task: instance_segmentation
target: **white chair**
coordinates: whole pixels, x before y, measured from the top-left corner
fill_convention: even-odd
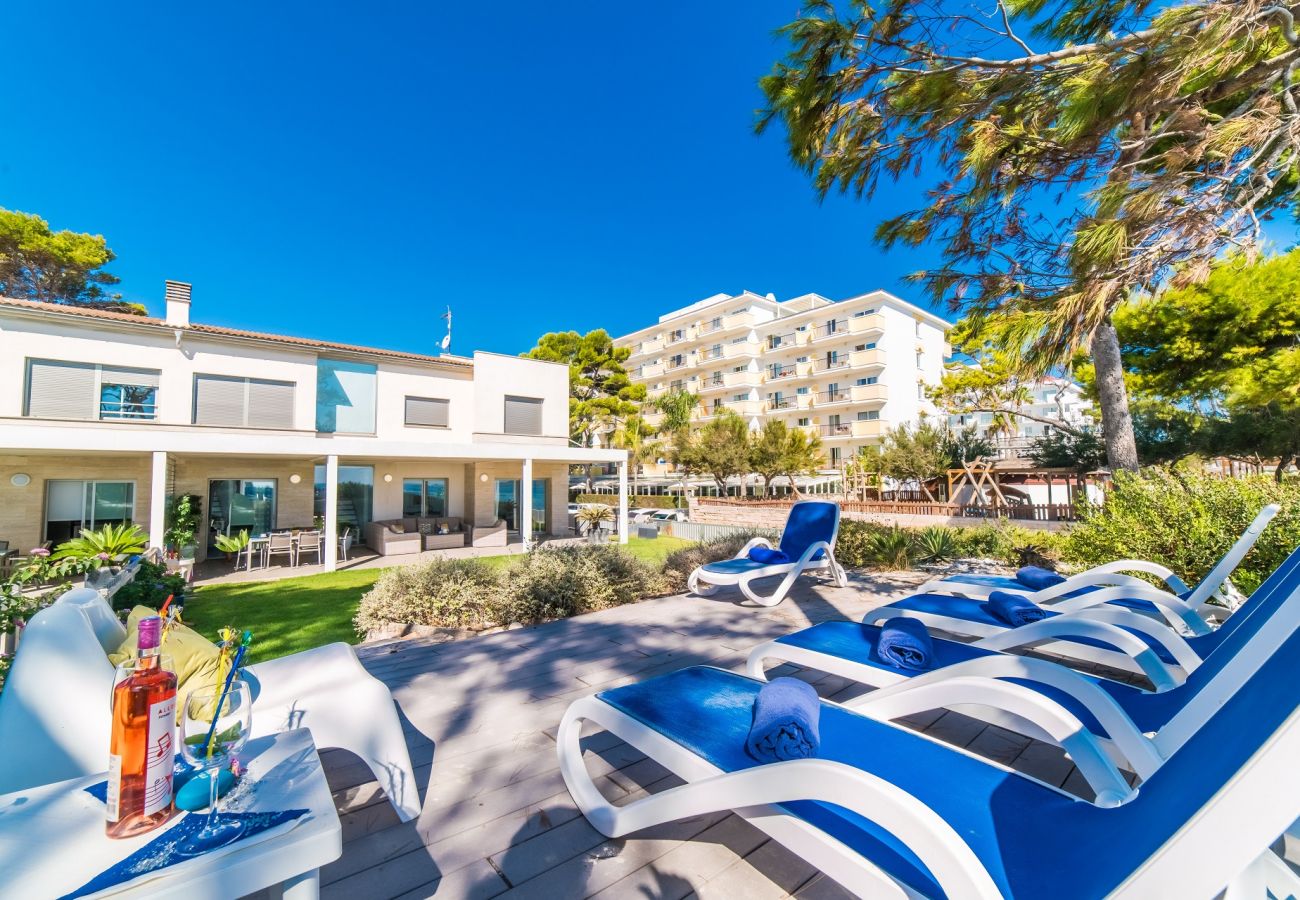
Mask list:
[[[322,560],[322,532],[313,530],[300,532],[297,536],[295,565],[302,564],[302,558],[304,554],[314,554],[318,565]]]
[[[342,532],[338,537],[338,552],[341,560],[347,561],[349,557],[350,548],[352,544],[352,532],[350,527],[345,527]]]
[[[107,602],[94,591],[81,588],[69,591],[31,620],[24,633],[0,699],[0,793],[102,772],[107,766],[111,692],[115,670],[106,657],[126,636]],[[352,751],[369,766],[403,822],[414,819],[421,812],[419,793],[397,709],[386,686],[365,671],[349,645],[336,643],[247,667],[244,671],[254,693],[252,737],[300,727],[309,729],[318,748],[336,747]]]
[[[297,548],[293,536],[290,532],[273,532],[269,537],[264,554],[265,563],[269,568],[272,556],[283,555],[288,557],[290,566],[297,566]]]

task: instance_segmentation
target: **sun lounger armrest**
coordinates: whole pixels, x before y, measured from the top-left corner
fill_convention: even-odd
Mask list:
[[[1106,587],[1051,605],[1054,611],[1065,613],[1096,606],[1115,600],[1142,600],[1152,603],[1173,626],[1185,628],[1191,635],[1206,635],[1213,630],[1197,612],[1194,607],[1181,599],[1164,591],[1144,584],[1143,586]]]
[[[1087,730],[1074,714],[1049,697],[1005,679],[1029,680],[1066,692],[1101,724],[1114,744],[1138,775],[1147,778],[1163,762],[1153,742],[1142,733],[1111,695],[1070,669],[1041,659],[1009,655],[984,657],[957,663],[872,692],[845,705],[876,718],[887,712],[890,718],[953,704],[970,703],[997,707],[1032,722],[1070,752],[1086,776],[1081,759],[1097,750],[1095,741],[1073,740],[1068,747],[1060,736],[1069,737],[1072,729]],[[1102,801],[1099,785],[1122,791],[1115,798],[1127,796],[1130,788],[1103,753],[1104,767],[1092,767],[1099,781],[1093,785]],[[1118,784],[1106,782],[1107,778],[1119,778]],[[1075,757],[1076,747],[1085,755]],[[998,688],[987,684],[998,680]]]
[[[1163,580],[1174,594],[1186,593],[1191,589],[1169,568],[1160,564],[1142,560],[1121,560],[1092,567],[1082,574],[1088,575],[1095,574],[1115,574],[1127,572],[1141,572],[1153,575]]]
[[[655,825],[716,812],[809,800],[833,804],[857,813],[893,835],[917,856],[949,897],[1000,898],[996,885],[977,857],[950,824],[903,789],[865,771],[825,759],[807,759],[773,763],[733,772],[719,772],[681,746],[592,696],[575,701],[566,712],[556,739],[563,777],[580,810],[597,830],[609,837],[617,837]],[[618,807],[600,795],[584,765],[579,740],[583,721],[593,721],[672,770],[707,766],[713,773],[702,777],[688,777],[688,783]]]
[[[1164,622],[1115,606],[1107,604],[1065,614],[1066,619],[1082,618],[1114,625],[1130,632],[1138,632],[1145,636],[1147,641],[1155,643],[1165,650],[1185,673],[1189,674],[1202,664],[1201,658],[1182,635],[1178,634]]]

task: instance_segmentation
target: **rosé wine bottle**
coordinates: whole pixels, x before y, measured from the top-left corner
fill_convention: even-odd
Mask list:
[[[111,838],[124,838],[144,833],[165,823],[174,813],[172,778],[176,745],[176,710],[177,676],[162,667],[160,652],[162,619],[148,616],[138,624],[138,656],[131,674],[114,688],[108,777],[106,834]]]

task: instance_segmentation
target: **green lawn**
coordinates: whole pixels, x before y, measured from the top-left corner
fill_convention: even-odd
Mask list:
[[[253,632],[254,640],[250,653],[252,662],[262,661],[338,641],[354,644],[359,640],[351,624],[360,600],[383,570],[377,568],[345,571],[275,581],[201,587],[186,605],[184,617],[188,624],[210,639],[215,639],[218,629],[227,624]],[[683,539],[666,537],[654,539],[631,537],[627,549],[641,560],[657,565],[671,552],[690,543]],[[502,555],[480,558],[487,563],[504,569],[516,558]]]

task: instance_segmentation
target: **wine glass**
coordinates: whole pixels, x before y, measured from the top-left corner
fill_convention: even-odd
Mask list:
[[[206,687],[193,691],[185,702],[181,725],[183,754],[190,763],[205,770],[210,786],[210,800],[207,820],[204,826],[192,839],[192,851],[198,853],[231,843],[242,834],[244,827],[242,821],[230,819],[218,820],[216,815],[218,799],[218,774],[246,744],[251,727],[251,695],[248,685],[237,675],[224,690],[220,687]]]

